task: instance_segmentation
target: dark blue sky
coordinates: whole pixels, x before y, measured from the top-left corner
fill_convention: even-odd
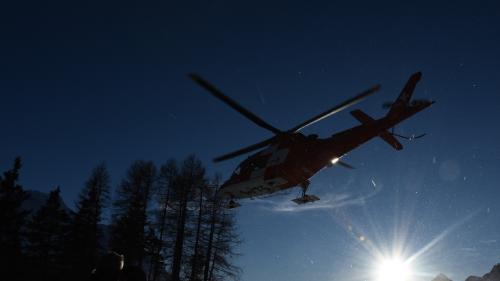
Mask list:
[[[219,1],[103,2],[60,2],[18,1],[4,6],[1,10],[0,79],[2,135],[0,139],[0,169],[6,170],[18,154],[25,159],[21,181],[26,188],[48,191],[58,184],[67,203],[72,203],[92,168],[103,160],[108,164],[115,187],[133,159],[150,159],[160,164],[170,157],[181,158],[194,152],[204,161],[210,174],[221,171],[226,178],[241,158],[214,165],[210,158],[269,137],[269,133],[257,127],[209,95],[186,78],[186,73],[195,72],[201,74],[229,95],[277,127],[286,129],[377,83],[382,83],[382,90],[357,106],[376,118],[382,116],[381,103],[395,98],[411,72],[422,70],[423,78],[416,90],[415,97],[436,99],[438,103],[399,126],[398,131],[408,134],[426,132],[429,136],[411,143],[403,142],[404,150],[398,153],[379,140],[374,140],[346,156],[345,160],[358,168],[352,172],[337,167],[323,171],[312,179],[311,192],[323,198],[317,205],[294,209],[287,202],[298,193],[246,203],[238,212],[238,222],[245,242],[240,249],[243,255],[238,262],[244,269],[243,280],[362,280],[374,264],[374,249],[391,250],[399,244],[407,258],[421,251],[414,263],[421,276],[414,280],[429,280],[440,271],[459,281],[471,274],[482,275],[500,260],[500,188],[500,132],[498,128],[500,109],[500,6],[497,1],[475,1],[398,4],[374,1],[360,2]],[[346,111],[304,130],[324,136],[358,124]]]

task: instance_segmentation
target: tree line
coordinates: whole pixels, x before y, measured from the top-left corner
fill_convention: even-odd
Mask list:
[[[234,215],[225,207],[226,202],[217,196],[219,177],[207,178],[202,162],[192,155],[181,161],[170,160],[158,167],[151,161],[135,161],[128,169],[125,176],[118,185],[112,201],[110,176],[104,163],[95,167],[81,190],[73,211],[64,209],[59,186],[51,191],[47,200],[42,207],[31,213],[21,206],[30,197],[19,182],[19,176],[22,164],[20,158],[16,158],[12,167],[0,177],[0,276],[13,280],[88,280],[90,273],[98,264],[100,257],[110,250],[124,255],[126,265],[138,266],[144,270],[148,281],[215,281],[239,278],[241,271],[234,263],[240,241],[236,228]],[[102,223],[106,212],[112,213],[109,224]]]

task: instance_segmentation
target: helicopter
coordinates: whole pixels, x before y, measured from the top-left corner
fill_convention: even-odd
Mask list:
[[[263,196],[299,186],[302,190],[300,197],[291,200],[298,204],[303,204],[319,200],[319,197],[307,193],[310,183],[309,179],[321,170],[328,167],[337,166],[354,169],[351,165],[341,160],[344,155],[373,138],[379,137],[397,151],[404,148],[397,138],[412,140],[422,137],[426,134],[408,137],[394,133],[395,125],[432,105],[435,101],[422,99],[418,100],[411,100],[413,92],[422,75],[420,71],[411,75],[395,102],[384,103],[383,108],[389,108],[388,114],[379,119],[374,119],[364,112],[357,108],[349,113],[362,124],[334,134],[326,138],[320,138],[315,134],[305,135],[300,132],[304,128],[341,111],[359,102],[379,90],[381,86],[377,84],[355,96],[287,130],[281,130],[271,125],[224,94],[214,86],[197,74],[188,74],[193,81],[226,104],[259,126],[273,133],[273,136],[265,140],[215,158],[213,162],[219,162],[240,156],[261,149],[241,162],[236,168],[228,180],[221,185],[218,191],[218,195],[229,200],[228,208],[234,208],[241,205],[236,200]]]

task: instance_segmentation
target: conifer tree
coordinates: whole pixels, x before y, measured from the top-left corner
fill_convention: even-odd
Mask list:
[[[204,262],[203,281],[215,281],[229,279],[237,280],[242,270],[233,263],[234,258],[238,256],[236,249],[241,242],[236,226],[234,214],[231,210],[226,208],[227,202],[222,198],[217,195],[218,184],[220,179],[217,175],[211,187],[212,187],[209,199],[209,219],[207,220],[208,230]]]
[[[24,261],[22,253],[22,229],[26,222],[27,212],[21,209],[22,203],[27,199],[28,195],[18,183],[19,173],[21,166],[21,160],[19,157],[15,159],[13,167],[0,176],[0,262],[1,266],[0,272],[0,276],[20,276],[21,267]]]
[[[95,268],[99,254],[104,251],[102,243],[103,238],[102,228],[100,225],[103,210],[107,205],[109,198],[110,181],[108,172],[105,165],[102,164],[93,169],[91,174],[79,196],[76,206],[76,213],[71,226],[71,238],[67,255],[69,257],[73,279],[83,280],[88,277],[92,269]]]
[[[219,179],[217,176],[214,181],[213,190],[208,198],[208,202],[209,216],[207,221],[208,229],[208,233],[206,249],[206,253],[204,259],[204,265],[203,280],[208,281],[209,277],[211,261],[214,250],[216,228],[218,221],[218,216],[222,209],[221,204],[221,200],[217,200],[217,191],[219,183]]]
[[[203,280],[204,276],[204,270],[206,254],[209,244],[211,224],[213,217],[215,192],[219,183],[219,178],[217,175],[213,182],[209,183],[207,182],[197,190],[194,191],[195,201],[192,208],[196,210],[191,223],[193,235],[190,247],[193,248],[189,252],[191,253],[190,260],[191,264],[189,281],[194,281]]]
[[[193,199],[193,191],[202,188],[205,184],[205,171],[200,161],[194,156],[188,156],[183,162],[178,180],[173,191],[177,202],[177,221],[175,231],[175,237],[172,267],[172,281],[179,281],[181,278],[181,270],[182,264],[189,264],[189,261],[183,260],[184,254],[184,243],[186,239],[186,228],[188,220],[189,204]]]
[[[44,205],[33,215],[31,220],[28,225],[27,231],[28,245],[28,255],[32,263],[31,271],[34,275],[34,280],[63,280],[61,274],[63,271],[62,265],[64,264],[63,259],[64,248],[67,243],[69,228],[70,217],[62,205],[62,201],[60,195],[60,188],[58,187],[50,192],[49,197]]]
[[[111,243],[113,250],[125,256],[125,260],[127,264],[132,265],[142,266],[146,254],[145,250],[147,242],[146,239],[146,233],[149,224],[148,213],[149,206],[156,178],[156,168],[152,162],[137,161],[132,164],[127,173],[126,177],[121,183],[117,192],[117,199],[114,203],[114,210]]]
[[[216,281],[229,279],[238,280],[241,270],[240,268],[232,263],[233,259],[239,255],[236,251],[237,246],[241,243],[236,227],[234,215],[230,210],[223,208],[218,213],[214,242],[213,253],[211,257],[209,257],[211,265],[210,266],[208,280],[211,281]]]
[[[172,255],[171,250],[173,243],[172,235],[176,220],[175,217],[175,208],[173,208],[173,190],[178,179],[178,166],[176,161],[172,159],[161,166],[158,178],[157,191],[157,208],[155,214],[154,228],[156,231],[156,236],[157,238],[151,254],[151,260],[149,280],[156,281],[159,276],[161,271],[164,271],[166,266]]]

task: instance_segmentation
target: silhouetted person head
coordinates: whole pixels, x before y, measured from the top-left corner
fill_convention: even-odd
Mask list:
[[[92,273],[91,280],[114,281],[119,280],[120,273],[123,268],[124,262],[124,256],[112,251],[110,251],[101,258],[96,268]]]
[[[136,266],[125,266],[122,271],[120,281],[146,281],[146,276],[144,272],[140,267]]]

